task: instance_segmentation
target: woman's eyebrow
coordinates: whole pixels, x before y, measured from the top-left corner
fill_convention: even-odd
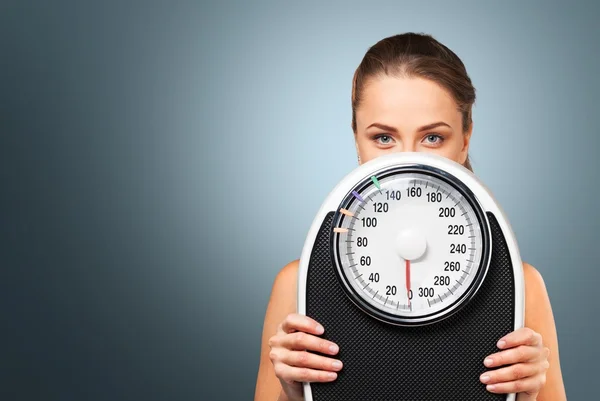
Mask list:
[[[386,131],[390,131],[396,133],[398,132],[396,128],[379,123],[373,123],[366,128],[374,127],[379,128]]]
[[[439,126],[446,126],[450,128],[451,128],[449,124],[448,124],[444,122],[441,121],[433,123],[420,127],[417,131],[424,131],[429,130],[435,128]]]
[[[428,124],[417,129],[417,131],[424,131],[429,130],[435,128],[439,126],[446,126],[450,128],[451,128],[450,125],[442,121],[439,121],[434,123]],[[373,123],[366,128],[375,127],[387,131],[398,133],[398,130],[395,128],[384,124],[378,123]]]

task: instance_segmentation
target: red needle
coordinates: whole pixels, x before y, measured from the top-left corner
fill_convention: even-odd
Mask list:
[[[411,288],[410,281],[410,260],[407,259],[405,262],[406,269],[405,267],[406,273],[406,286],[408,301],[409,306],[411,305],[410,298],[410,286]]]

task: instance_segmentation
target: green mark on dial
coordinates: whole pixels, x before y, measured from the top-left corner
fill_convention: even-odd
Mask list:
[[[380,186],[379,182],[375,176],[371,176],[371,179],[375,185],[378,189],[381,189]]]

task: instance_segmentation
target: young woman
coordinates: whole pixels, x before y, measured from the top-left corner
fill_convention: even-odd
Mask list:
[[[416,151],[436,153],[460,163],[472,171],[468,155],[469,143],[473,128],[471,112],[475,99],[475,90],[462,62],[452,51],[429,35],[408,33],[383,39],[369,49],[355,73],[352,88],[352,123],[359,164],[389,152]],[[334,356],[339,352],[337,345],[318,337],[327,329],[311,318],[296,313],[297,274],[298,264],[298,259],[285,266],[276,276],[266,313],[262,337],[261,356],[254,401],[304,400],[302,382],[333,381],[344,364]],[[518,393],[517,401],[560,401],[566,399],[559,361],[558,344],[553,314],[543,279],[533,266],[523,262],[526,295],[525,326],[497,340],[498,351],[481,361],[486,366],[500,369],[484,372],[479,379],[488,391],[495,393]],[[330,357],[320,356],[310,351],[318,351]]]

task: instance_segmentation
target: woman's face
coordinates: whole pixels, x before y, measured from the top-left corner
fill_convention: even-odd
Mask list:
[[[462,129],[462,116],[455,101],[447,91],[432,81],[420,78],[398,78],[386,76],[369,80],[363,90],[363,99],[356,112],[357,131],[355,136],[357,151],[362,163],[384,154],[392,152],[408,152],[415,151],[436,153],[464,165],[466,159],[472,127],[465,134]]]

